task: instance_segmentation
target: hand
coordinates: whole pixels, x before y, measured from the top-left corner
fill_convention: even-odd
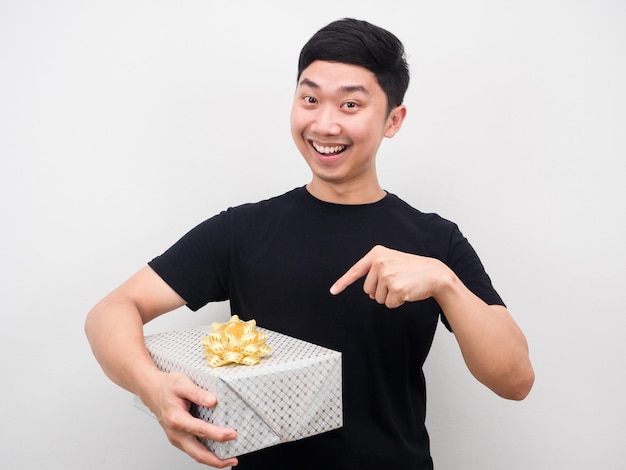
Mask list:
[[[443,263],[436,259],[406,253],[394,250],[381,246],[375,246],[334,283],[330,290],[331,294],[336,295],[361,277],[366,276],[363,287],[365,293],[380,304],[384,304],[389,308],[396,308],[407,302],[422,300],[435,296],[440,281],[450,270]]]
[[[149,406],[157,417],[169,440],[173,445],[186,453],[198,462],[218,468],[238,465],[237,458],[221,460],[195,438],[199,437],[219,442],[223,442],[236,439],[237,434],[234,430],[215,426],[200,419],[194,418],[189,412],[191,403],[207,407],[215,406],[217,399],[215,395],[197,386],[185,374],[171,373],[164,373],[156,394],[156,400]]]
[[[329,290],[335,296],[361,277],[366,276],[363,287],[365,292],[379,303],[391,308],[398,307],[406,302],[422,300],[432,297],[436,299],[451,325],[469,369],[477,379],[502,397],[519,400],[524,398],[530,390],[534,381],[534,372],[529,359],[527,342],[522,332],[512,318],[505,307],[498,305],[488,305],[467,289],[444,263],[436,259],[400,252],[380,246],[376,246],[348,270]]]

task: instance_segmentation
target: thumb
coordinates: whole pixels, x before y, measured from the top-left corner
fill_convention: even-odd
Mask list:
[[[196,385],[190,378],[183,374],[177,374],[178,376],[176,379],[174,389],[175,394],[182,398],[190,401],[198,405],[210,407],[214,406],[217,402],[217,397],[212,393]]]

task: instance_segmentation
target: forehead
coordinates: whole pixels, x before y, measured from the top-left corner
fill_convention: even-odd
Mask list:
[[[298,88],[311,88],[327,92],[362,93],[368,95],[374,95],[378,93],[383,93],[374,74],[366,68],[355,65],[342,63],[321,61],[315,61],[302,71],[298,83]]]

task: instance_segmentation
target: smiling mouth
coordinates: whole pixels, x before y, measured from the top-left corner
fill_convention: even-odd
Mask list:
[[[348,147],[347,145],[327,146],[320,145],[313,141],[310,141],[311,144],[316,151],[321,154],[326,155],[336,155],[344,151]]]

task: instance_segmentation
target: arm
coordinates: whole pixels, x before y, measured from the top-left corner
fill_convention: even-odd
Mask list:
[[[220,468],[238,464],[236,459],[220,460],[196,440],[195,436],[221,441],[236,439],[236,431],[216,427],[189,415],[190,402],[205,406],[213,406],[217,403],[214,395],[198,387],[188,378],[181,374],[170,374],[159,371],[152,360],[144,344],[143,325],[160,315],[184,305],[185,301],[162,280],[151,268],[146,266],[99,302],[88,314],[85,325],[85,330],[94,355],[109,378],[122,387],[137,395],[154,412],[171,443],[185,452],[199,462]]]
[[[489,306],[472,293],[445,264],[436,259],[409,254],[377,246],[348,270],[331,288],[331,293],[336,295],[359,278],[366,276],[363,289],[372,299],[393,309],[407,302],[422,300],[432,297],[437,301],[449,321],[469,370],[479,381],[504,398],[520,400],[526,397],[534,383],[534,373],[529,359],[527,343],[523,334],[504,306]]]

